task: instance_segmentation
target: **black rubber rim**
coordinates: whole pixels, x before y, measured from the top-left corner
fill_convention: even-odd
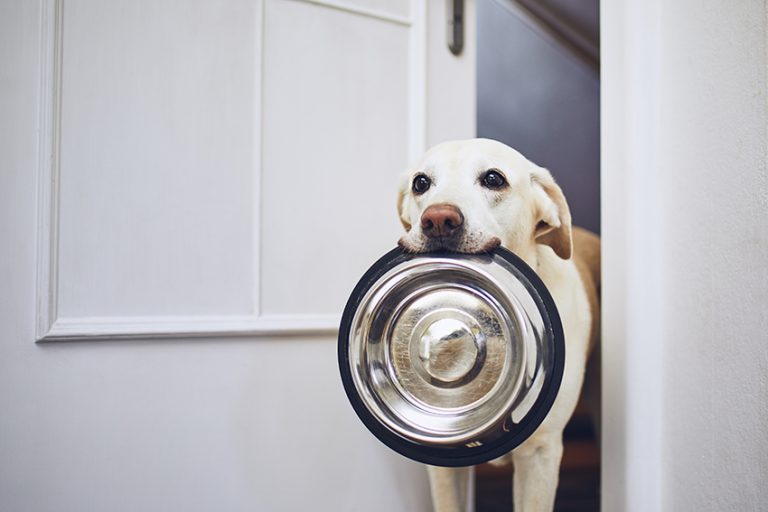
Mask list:
[[[546,329],[553,341],[553,368],[546,374],[542,391],[530,411],[514,429],[492,442],[476,447],[440,447],[420,444],[409,440],[390,430],[376,419],[363,403],[355,387],[349,362],[349,337],[352,320],[360,302],[369,288],[385,273],[399,264],[414,258],[444,255],[446,253],[413,254],[407,253],[398,247],[388,252],[371,266],[356,285],[345,307],[340,325],[338,343],[338,359],[341,378],[346,395],[359,418],[372,434],[391,449],[415,461],[436,466],[457,467],[474,465],[498,458],[518,446],[534,433],[551,409],[561,384],[565,360],[565,346],[562,325],[555,303],[548,290],[537,274],[521,259],[509,250],[500,247],[492,251],[514,266],[527,281],[520,280],[534,299],[542,314]]]

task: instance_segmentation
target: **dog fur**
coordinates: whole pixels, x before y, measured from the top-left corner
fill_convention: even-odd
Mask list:
[[[400,240],[400,245],[409,251],[420,252],[443,249],[466,253],[485,252],[500,244],[514,252],[538,273],[554,298],[562,320],[566,343],[566,363],[561,388],[551,410],[533,435],[513,451],[493,463],[514,463],[513,491],[515,512],[545,512],[553,509],[563,448],[562,433],[576,406],[582,386],[587,359],[598,340],[599,306],[600,243],[597,236],[581,228],[572,228],[569,208],[561,190],[547,170],[532,163],[518,152],[499,142],[486,138],[442,143],[429,150],[415,167],[403,175],[398,196],[398,212],[406,233]],[[471,468],[428,467],[434,507],[437,512],[457,512],[468,509]],[[458,210],[461,227],[445,233],[434,234],[431,221],[425,219],[429,207]],[[414,191],[413,183],[417,177],[430,183],[426,191]],[[506,183],[504,187],[488,187],[498,182],[497,177],[487,178],[489,170],[501,176]]]

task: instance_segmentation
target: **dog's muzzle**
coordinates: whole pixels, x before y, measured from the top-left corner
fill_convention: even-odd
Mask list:
[[[522,260],[501,247],[486,255],[462,255],[450,253],[410,254],[396,248],[377,261],[360,280],[347,303],[340,326],[338,356],[344,388],[353,407],[367,428],[389,447],[416,461],[443,466],[465,466],[486,462],[507,453],[531,435],[549,411],[559,389],[565,358],[563,332],[555,304],[541,280]]]

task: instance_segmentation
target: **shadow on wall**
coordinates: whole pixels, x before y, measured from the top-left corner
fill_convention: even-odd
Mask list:
[[[565,20],[572,37],[593,44],[596,51],[599,46],[599,13],[597,0],[550,0],[533,3],[525,0],[480,0],[477,6],[477,136],[500,140],[518,150],[534,162],[549,169],[563,189],[569,203],[574,223],[600,233],[600,89],[599,62],[591,62],[578,56],[563,38],[553,37],[553,26],[538,24],[525,5],[540,6],[551,15],[549,21]]]

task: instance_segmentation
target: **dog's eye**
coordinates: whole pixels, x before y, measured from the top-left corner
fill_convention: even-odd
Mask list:
[[[500,189],[506,186],[507,182],[500,172],[494,169],[490,169],[483,174],[480,179],[481,184],[485,187],[491,189],[495,190]]]
[[[425,174],[419,174],[414,177],[412,184],[412,189],[415,194],[422,194],[430,188],[431,184],[431,180]]]

